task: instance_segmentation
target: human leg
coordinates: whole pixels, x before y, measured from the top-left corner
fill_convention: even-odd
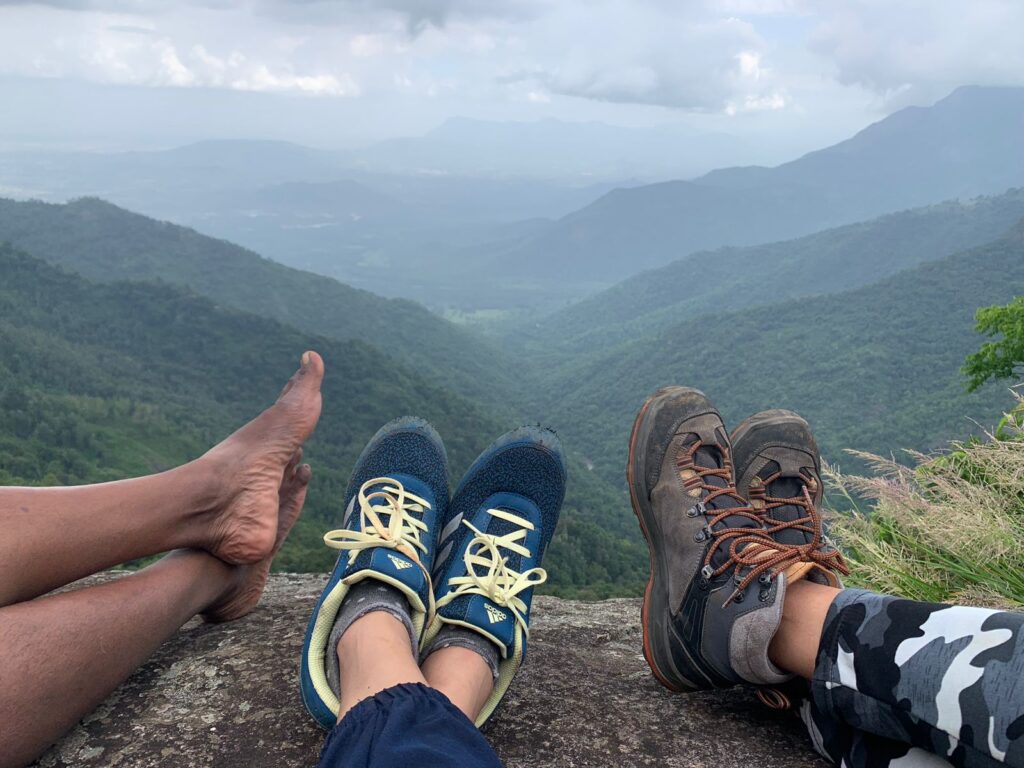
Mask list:
[[[770,658],[778,667],[813,681],[813,695],[799,707],[815,746],[835,762],[853,768],[876,766],[992,765],[1001,762],[1020,764],[1020,731],[1024,729],[1024,697],[1014,693],[1024,670],[1020,637],[1021,615],[950,606],[930,605],[857,591],[838,591],[815,571],[811,579],[792,585],[786,596],[782,622],[769,647]],[[808,422],[790,411],[768,411],[747,419],[733,435],[739,490],[760,513],[771,536],[781,545],[804,547],[821,563],[841,564],[821,530],[820,458]]]
[[[471,716],[428,682],[418,666],[405,625],[390,614],[378,611],[366,614],[352,624],[342,636],[337,648],[342,696],[339,723],[329,740],[322,765],[337,765],[333,755],[344,755],[348,765],[353,762],[375,767],[422,765],[445,766],[496,766],[500,764],[492,749],[473,724]],[[454,680],[457,675],[443,668],[454,658],[443,659],[443,654],[433,654],[442,657],[434,666],[441,671],[443,680]],[[489,668],[477,658],[487,681],[492,680]]]
[[[462,712],[472,721],[475,721],[493,692],[495,680],[491,667],[481,654],[467,647],[451,645],[434,651],[423,662],[422,671],[428,685],[441,692]]]
[[[300,514],[311,474],[308,465],[294,468],[278,489],[275,540],[266,559],[250,565],[231,566],[205,552],[190,549],[172,552],[148,568],[106,584],[53,595],[0,608],[0,723],[0,754],[3,766],[26,764],[100,702],[185,622],[201,612],[208,621],[227,621],[242,617],[255,607],[264,588],[272,560]]]
[[[323,364],[317,353],[309,353],[274,405],[196,461],[162,474],[112,483],[66,488],[0,488],[0,602],[0,607],[31,599],[75,580],[126,561],[181,548],[205,549],[230,564],[256,563],[266,558],[274,545],[277,525],[278,493],[285,475],[301,461],[301,445],[309,437],[319,417]]]
[[[340,699],[338,722],[359,702],[389,688],[403,684],[426,684],[425,679],[412,652],[406,628],[402,622],[386,612],[376,611],[366,614],[352,623],[342,635],[336,649],[339,663]]]
[[[898,742],[932,753],[958,766],[1024,765],[1024,614],[978,608],[921,603],[857,590],[844,590],[832,603],[825,624],[812,681],[813,704],[822,714],[853,729]]]
[[[566,471],[561,446],[553,431],[525,426],[502,436],[475,460],[453,496],[434,571],[437,611],[424,636],[426,677],[481,726],[491,717],[507,692],[525,656],[534,588],[548,578],[540,564],[556,527],[565,491]]]
[[[301,682],[303,698],[312,716],[330,731],[319,762],[323,768],[342,765],[381,768],[416,765],[455,766],[500,766],[499,760],[472,722],[441,693],[429,687],[417,663],[421,631],[433,609],[429,574],[433,565],[439,529],[448,505],[448,478],[443,446],[433,429],[420,419],[406,418],[387,424],[370,442],[357,462],[347,495],[347,510],[340,527],[325,537],[331,545],[343,551],[311,618],[303,651]]]

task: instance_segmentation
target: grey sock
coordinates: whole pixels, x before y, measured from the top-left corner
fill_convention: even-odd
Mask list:
[[[390,614],[402,622],[408,631],[414,659],[418,657],[418,640],[415,635],[411,618],[411,611],[407,598],[397,589],[375,579],[368,579],[355,584],[345,596],[331,632],[327,647],[326,662],[327,679],[332,691],[338,697],[340,689],[340,675],[339,664],[336,648],[343,634],[356,620],[373,611],[382,611]]]
[[[460,626],[445,625],[434,639],[424,654],[424,658],[436,651],[450,647],[461,647],[475,652],[480,655],[488,666],[494,679],[498,679],[499,649],[495,644],[479,633]]]

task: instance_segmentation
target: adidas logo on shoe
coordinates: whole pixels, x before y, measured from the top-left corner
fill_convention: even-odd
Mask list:
[[[413,567],[412,564],[405,560],[390,554],[388,554],[388,557],[397,570],[402,570],[407,569]]]
[[[490,605],[486,605],[485,608],[489,618],[490,623],[493,624],[498,623],[507,619],[507,614],[497,609]]]

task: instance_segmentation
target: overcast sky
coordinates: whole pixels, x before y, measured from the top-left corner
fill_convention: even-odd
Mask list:
[[[809,149],[843,137],[904,105],[930,103],[963,84],[1024,85],[1024,3],[1019,0],[320,0],[58,0],[42,3],[0,1],[0,140],[145,144],[230,136],[285,138],[321,145],[339,145],[386,136],[417,134],[453,115],[505,120],[534,120],[545,117],[636,125],[676,122],[757,139],[775,148]]]

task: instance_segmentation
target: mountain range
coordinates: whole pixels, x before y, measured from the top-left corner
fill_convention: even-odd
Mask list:
[[[600,349],[561,368],[540,367],[548,375],[538,384],[539,407],[564,428],[569,442],[584,449],[597,474],[610,479],[621,477],[631,420],[647,393],[670,383],[694,386],[708,393],[733,426],[751,413],[770,408],[790,408],[803,414],[814,426],[826,461],[864,469],[842,452],[848,448],[890,455],[907,448],[925,451],[943,448],[950,438],[976,434],[994,423],[1014,402],[1004,386],[989,385],[968,396],[960,370],[964,358],[981,343],[972,328],[977,307],[1005,303],[1024,292],[1024,219],[990,243],[907,269],[873,284],[851,290],[732,311],[723,310],[660,324],[626,343]]]
[[[484,208],[551,187],[532,181],[357,175],[307,147],[209,142],[163,153],[78,158],[63,169],[77,184],[75,163],[100,163],[117,193],[205,211],[212,222],[228,211],[240,233],[308,268],[306,272],[194,229],[132,213],[93,196],[64,203],[0,200],[0,483],[92,482],[165,469],[198,454],[271,400],[304,348],[321,349],[328,363],[325,418],[308,452],[317,474],[309,514],[283,557],[285,568],[320,570],[329,556],[319,541],[360,445],[381,423],[404,413],[424,414],[445,433],[456,474],[496,434],[521,422],[542,422],[558,429],[568,448],[571,481],[565,511],[551,551],[552,591],[586,598],[628,593],[641,585],[646,559],[622,484],[625,443],[634,412],[649,392],[668,383],[699,386],[721,406],[730,423],[767,406],[794,408],[813,421],[827,460],[860,469],[842,450],[929,450],[978,432],[1013,401],[998,384],[966,395],[959,365],[981,343],[972,329],[974,310],[1024,294],[1024,160],[1013,139],[1024,113],[1024,89],[962,89],[933,107],[899,112],[842,144],[775,168],[727,169],[696,180],[619,189],[563,218],[487,219]],[[414,289],[438,306],[461,296],[462,308],[520,307],[520,316],[498,317],[487,335],[444,319],[418,303],[379,295],[318,274],[347,272],[405,293]],[[38,157],[41,181],[60,179],[60,161]],[[590,297],[562,308],[567,296]]]
[[[615,286],[540,319],[507,329],[506,340],[536,354],[546,349],[545,365],[557,367],[560,360],[573,360],[591,350],[630,343],[637,338],[665,330],[686,319],[837,292],[872,284],[903,270],[987,243],[1024,217],[1024,189],[1017,188],[994,196],[949,201],[819,232],[798,239],[745,247],[729,247],[701,252],[628,278]]]
[[[741,246],[787,239],[891,212],[950,199],[1002,192],[1011,187],[1024,185],[1024,152],[1020,152],[1020,136],[1024,135],[1024,88],[984,88],[970,87],[959,89],[931,107],[903,109],[862,130],[851,139],[773,168],[755,167],[722,169],[690,181],[674,181],[615,190],[588,206],[561,219],[542,231],[526,238],[513,249],[501,248],[492,255],[481,253],[481,269],[496,278],[574,282],[583,286],[602,281],[611,283],[699,251],[724,246]]]
[[[494,122],[455,116],[422,136],[390,139],[345,154],[348,165],[377,172],[408,173],[413,170],[435,174],[557,179],[620,180],[627,177],[649,180],[692,177],[723,165],[766,156],[766,150],[724,133],[701,132],[681,123],[670,123],[649,127],[622,127],[593,122],[568,122],[549,118],[532,122]]]
[[[1024,155],[1017,144],[1024,131],[1024,89],[964,87],[930,107],[907,108],[882,119],[847,140],[774,167],[730,167],[686,180],[680,158],[704,158],[698,136],[680,126],[641,130],[586,124],[488,124],[456,118],[426,135],[349,152],[318,150],[282,142],[211,141],[164,151],[121,153],[8,153],[0,155],[0,190],[11,196],[62,202],[78,196],[97,196],[136,211],[236,242],[284,263],[323,274],[382,295],[411,298],[435,309],[536,316],[597,292],[635,274],[704,250],[785,240],[913,207],[1001,192],[1024,183]],[[562,155],[570,165],[617,155],[628,159],[623,169],[645,152],[651,162],[663,161],[662,183],[643,183],[647,171],[613,176],[572,172],[556,162]],[[495,157],[522,172],[484,176],[483,156]],[[547,163],[552,173],[541,179],[531,169]]]

